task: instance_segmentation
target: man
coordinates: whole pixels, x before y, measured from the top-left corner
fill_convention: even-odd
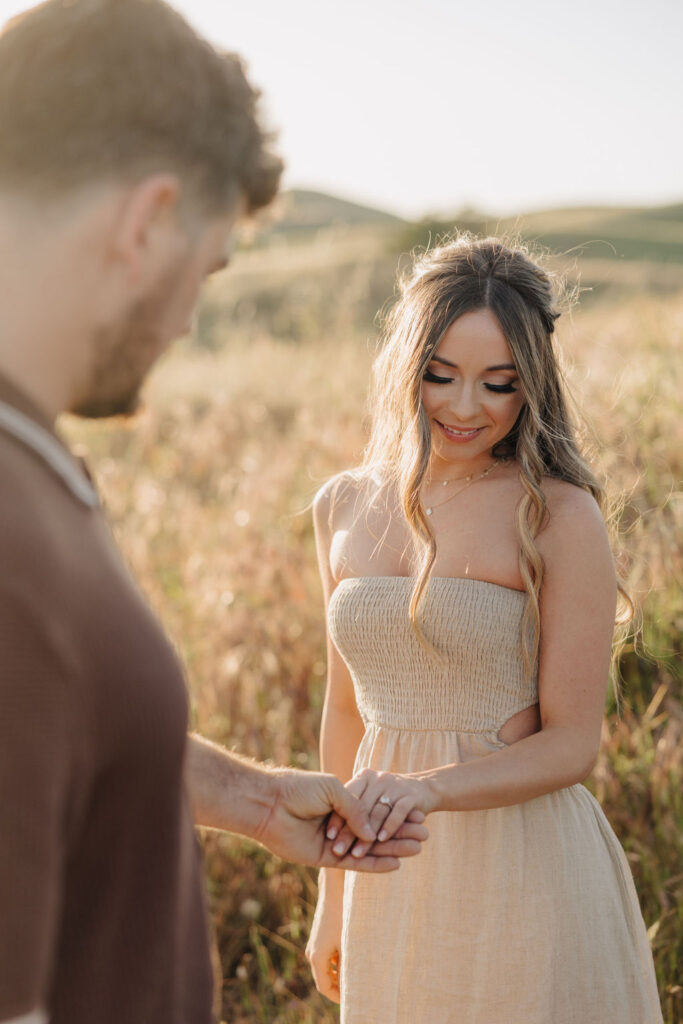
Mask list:
[[[121,562],[91,481],[54,432],[54,420],[64,410],[95,417],[134,412],[144,375],[171,339],[186,332],[202,280],[226,260],[235,220],[269,203],[277,189],[281,167],[256,119],[256,98],[236,59],[219,55],[160,0],[50,0],[10,23],[0,38],[0,831],[0,1021],[80,1024],[207,1024],[211,1020],[212,986],[200,866],[192,822],[242,832],[290,860],[376,871],[398,868],[398,857],[417,853],[427,831],[418,823],[408,824],[397,839],[373,846],[364,860],[334,857],[323,831],[332,807],[347,819],[357,836],[371,841],[375,835],[356,800],[332,776],[267,768],[241,760],[195,736],[187,740],[187,698],[182,675],[169,644]]]

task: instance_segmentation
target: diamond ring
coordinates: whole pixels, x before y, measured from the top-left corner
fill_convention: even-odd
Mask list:
[[[388,796],[382,794],[378,802],[389,807],[391,809],[393,805]]]

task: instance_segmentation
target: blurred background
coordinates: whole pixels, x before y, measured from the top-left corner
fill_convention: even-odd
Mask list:
[[[188,665],[195,728],[246,755],[307,768],[318,767],[317,740],[325,677],[324,625],[309,506],[316,489],[332,474],[358,461],[366,435],[365,394],[379,327],[378,312],[391,304],[396,268],[409,266],[410,253],[458,229],[509,233],[529,243],[553,273],[579,289],[579,302],[558,324],[567,377],[585,418],[581,435],[597,470],[615,495],[624,495],[620,556],[642,619],[620,659],[625,705],[620,717],[608,696],[600,760],[586,784],[600,801],[631,865],[652,945],[666,1024],[683,1021],[682,794],[683,706],[681,702],[683,398],[683,134],[681,130],[683,7],[677,0],[580,0],[568,6],[525,0],[466,5],[448,0],[348,0],[342,7],[305,0],[187,1],[175,4],[214,44],[242,53],[288,164],[284,191],[269,219],[242,237],[232,266],[207,284],[192,336],[180,340],[149,379],[146,410],[130,424],[65,421],[68,437],[90,461],[128,561]],[[316,872],[279,862],[256,845],[208,832],[203,841],[223,977],[224,1020],[301,1024],[337,1021],[337,1009],[315,992],[303,953],[316,896]],[[27,5],[0,2],[1,20]]]

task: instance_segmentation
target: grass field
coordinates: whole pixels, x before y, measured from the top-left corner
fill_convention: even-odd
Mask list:
[[[332,473],[357,461],[365,436],[364,399],[376,332],[374,314],[391,294],[395,257],[385,237],[362,228],[328,233],[292,247],[285,242],[239,255],[230,271],[208,286],[194,339],[180,342],[149,381],[147,410],[132,425],[67,422],[67,433],[90,459],[126,557],[186,662],[196,729],[245,754],[306,768],[318,767],[317,738],[325,675],[322,597],[317,576],[309,503],[318,486]],[[683,268],[652,264],[606,265],[583,264],[584,301],[559,331],[573,387],[590,420],[597,468],[628,496],[622,520],[623,555],[642,614],[642,626],[621,659],[626,705],[620,720],[608,700],[600,759],[586,785],[597,796],[628,855],[651,939],[666,1024],[683,1021],[683,982],[676,972],[683,953],[683,858],[681,651],[683,554],[681,483],[683,476]],[[337,1010],[314,991],[303,951],[316,897],[315,872],[279,862],[254,844],[214,832],[203,839],[217,939],[224,973],[223,1004],[225,1021],[300,1024],[337,1021]]]

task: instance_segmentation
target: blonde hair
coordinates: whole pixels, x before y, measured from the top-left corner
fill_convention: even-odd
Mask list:
[[[421,643],[433,650],[420,625],[419,612],[436,557],[436,540],[419,496],[431,455],[431,432],[421,399],[422,378],[446,330],[463,313],[482,308],[490,309],[499,321],[513,357],[526,403],[509,434],[492,448],[493,457],[517,459],[524,493],[517,507],[516,526],[519,539],[519,568],[528,596],[522,620],[521,650],[527,678],[536,670],[540,640],[540,592],[544,571],[543,560],[534,542],[546,514],[546,499],[541,485],[544,475],[560,479],[586,489],[597,502],[612,537],[615,512],[608,509],[606,493],[579,449],[576,426],[568,410],[569,395],[553,342],[554,324],[560,314],[551,276],[534,261],[522,245],[509,246],[496,237],[479,239],[465,233],[418,257],[409,273],[399,278],[399,298],[384,323],[382,348],[373,366],[373,382],[370,395],[371,431],[360,474],[382,479],[382,486],[393,486],[422,558],[410,604],[410,619]],[[623,625],[633,617],[633,602],[618,578],[620,608],[615,622]],[[615,671],[611,673],[617,709],[621,702]],[[623,638],[613,649],[613,671]]]

